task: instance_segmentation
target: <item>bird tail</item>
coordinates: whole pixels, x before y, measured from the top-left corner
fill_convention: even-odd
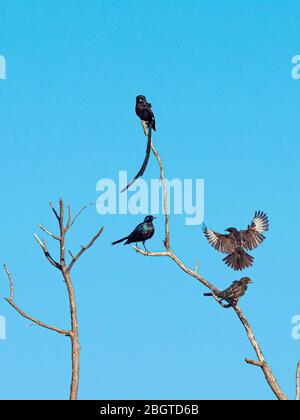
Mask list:
[[[115,245],[124,241],[128,239],[128,237],[125,237],[121,239],[111,243],[113,244],[111,245]]]
[[[138,178],[142,177],[145,171],[149,160],[151,149],[151,127],[149,127],[148,132],[148,137],[146,153],[144,161],[139,171],[126,187],[121,190],[121,193],[124,192],[134,184],[134,183]]]
[[[213,294],[211,293],[204,293],[204,296],[213,296]]]
[[[236,271],[241,271],[253,265],[254,258],[243,250],[244,249],[239,249],[234,252],[234,253],[230,254],[223,259],[226,265],[232,268]]]

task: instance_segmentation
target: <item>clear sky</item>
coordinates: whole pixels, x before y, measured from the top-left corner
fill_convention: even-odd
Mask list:
[[[0,1],[0,52],[7,60],[7,80],[0,80],[1,194],[1,231],[0,258],[8,264],[14,276],[17,302],[23,309],[47,322],[68,328],[69,317],[65,287],[59,275],[44,258],[33,237],[40,222],[55,230],[55,222],[48,206],[49,200],[57,201],[61,195],[74,210],[97,199],[96,183],[101,178],[117,179],[119,169],[128,170],[132,176],[144,157],[145,141],[134,108],[136,94],[145,94],[153,106],[158,121],[154,141],[163,159],[168,178],[203,178],[205,182],[205,223],[219,232],[229,226],[246,227],[256,210],[266,210],[271,220],[266,242],[254,252],[255,266],[244,272],[255,281],[241,305],[281,386],[290,397],[295,397],[295,366],[300,356],[300,342],[291,338],[291,318],[300,313],[299,223],[299,117],[300,81],[291,78],[292,57],[299,53],[300,5],[298,0],[128,0]],[[224,399],[273,398],[260,370],[244,363],[244,357],[255,357],[242,327],[232,311],[224,311],[213,301],[203,297],[204,287],[186,275],[170,260],[144,257],[124,246],[111,247],[110,242],[128,234],[144,217],[128,215],[101,216],[91,207],[70,233],[69,246],[74,252],[103,225],[106,231],[92,249],[84,255],[73,273],[78,303],[81,349],[81,373],[79,399]],[[0,313],[7,319],[7,340],[0,340],[0,399],[68,398],[70,378],[70,352],[68,339],[29,324],[1,299]],[[222,289],[240,276],[222,264],[222,256],[209,247],[199,226],[184,226],[184,216],[172,216],[170,221],[172,248],[191,268],[199,258],[199,272]],[[150,250],[161,250],[164,231],[163,216],[156,221],[156,236],[147,244]],[[153,155],[144,178],[149,181],[159,175]],[[8,296],[8,284],[3,271],[0,286],[1,298]]]

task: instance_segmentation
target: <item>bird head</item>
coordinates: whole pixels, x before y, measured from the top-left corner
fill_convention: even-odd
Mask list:
[[[146,97],[142,95],[138,95],[136,98],[136,102],[137,104],[140,103],[146,103],[147,101],[146,102]]]
[[[233,233],[237,232],[237,229],[232,227],[228,228],[224,231],[231,233]]]
[[[151,215],[150,215],[146,217],[145,216],[144,222],[147,223],[152,223],[154,219],[155,219],[157,218]]]
[[[251,279],[248,277],[245,277],[241,278],[240,282],[241,282],[246,285],[248,284],[252,284],[253,283]]]

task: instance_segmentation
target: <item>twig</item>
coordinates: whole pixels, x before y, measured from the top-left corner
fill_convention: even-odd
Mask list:
[[[7,266],[5,265],[7,264],[4,264],[4,268],[7,274],[9,280],[10,286],[10,295],[9,300],[12,301],[13,301],[14,295],[14,285],[13,281],[12,276]]]
[[[58,221],[59,223],[60,219],[59,216],[53,205],[52,201],[50,201],[50,206]]]
[[[67,224],[65,230],[66,228],[66,231],[70,228],[72,220],[71,211],[70,206],[68,206],[68,219]]]
[[[59,241],[60,239],[59,237],[53,234],[45,228],[45,227],[40,224],[38,224],[39,228],[49,235],[51,237],[54,239]]]
[[[95,203],[90,203],[81,208],[75,216],[73,220],[69,223],[71,224],[67,224],[67,230],[68,230],[72,227],[75,222],[86,209],[92,206],[94,206],[97,204]]]
[[[262,367],[262,363],[257,361],[246,358],[245,357],[245,362],[248,364],[253,365],[259,367],[263,368]]]
[[[98,232],[91,240],[86,246],[82,246],[80,251],[74,256],[73,257],[71,262],[68,268],[68,271],[71,271],[72,268],[76,262],[85,251],[90,248],[99,237],[102,233],[104,229],[104,227],[102,227]]]
[[[41,247],[43,251],[45,256],[51,264],[55,267],[60,270],[61,268],[60,264],[53,259],[49,252],[47,248],[46,243],[44,240],[43,243],[35,233],[34,236],[37,241]]]
[[[72,259],[74,258],[74,257],[73,253],[69,250],[68,251]]]

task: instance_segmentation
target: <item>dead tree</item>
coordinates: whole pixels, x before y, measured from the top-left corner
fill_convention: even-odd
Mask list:
[[[82,254],[92,246],[102,233],[104,228],[102,227],[86,246],[81,246],[80,251],[74,255],[69,251],[71,258],[69,263],[66,262],[66,235],[76,220],[87,206],[82,209],[72,218],[70,206],[68,209],[67,224],[64,223],[64,203],[62,199],[59,202],[59,211],[58,213],[50,201],[50,205],[59,226],[59,235],[55,235],[43,226],[39,225],[40,229],[54,240],[58,242],[59,248],[59,260],[57,261],[52,257],[48,250],[45,239],[43,241],[35,234],[34,236],[41,248],[43,253],[51,265],[55,267],[61,274],[65,283],[67,289],[69,300],[69,306],[71,322],[71,329],[62,329],[52,325],[47,324],[34,317],[29,315],[20,308],[14,301],[14,285],[12,276],[7,266],[4,265],[10,284],[10,296],[6,300],[20,315],[34,323],[46,329],[54,331],[62,335],[69,337],[71,342],[72,371],[72,375],[70,393],[70,400],[76,400],[78,395],[79,375],[79,366],[80,352],[78,328],[76,300],[73,284],[71,278],[71,270]]]
[[[215,285],[205,279],[202,275],[198,273],[198,262],[196,262],[195,270],[188,268],[177,256],[171,248],[170,241],[169,216],[167,190],[165,180],[164,166],[151,138],[151,148],[158,162],[160,170],[160,177],[163,189],[163,197],[165,221],[165,238],[163,242],[164,250],[157,252],[148,252],[143,250],[138,247],[133,247],[137,252],[145,256],[152,257],[168,257],[176,263],[182,271],[199,281],[204,286],[211,290],[216,301],[223,307],[228,307],[228,305],[223,305],[217,295],[220,292]],[[255,337],[252,329],[247,319],[239,306],[234,306],[232,307],[243,326],[247,334],[249,340],[257,356],[257,360],[251,360],[246,358],[245,362],[261,369],[269,386],[275,395],[280,400],[287,400],[288,398],[279,385],[274,375],[271,370]],[[296,382],[297,394],[296,398],[300,400],[300,361],[299,363],[296,377]],[[147,134],[147,129],[143,123],[145,134]]]

